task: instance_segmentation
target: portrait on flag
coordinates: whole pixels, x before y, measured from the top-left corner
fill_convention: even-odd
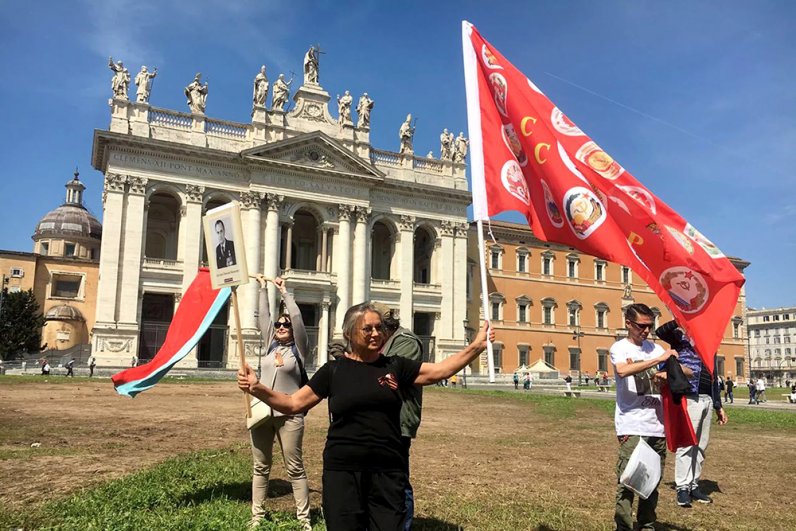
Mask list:
[[[204,217],[204,235],[211,281],[214,289],[226,286],[234,286],[249,283],[240,215],[240,207],[238,202],[234,201],[208,211]]]

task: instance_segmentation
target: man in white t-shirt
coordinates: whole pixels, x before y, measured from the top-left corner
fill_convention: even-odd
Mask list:
[[[619,457],[617,465],[617,478],[621,476],[634,450],[642,437],[660,456],[662,470],[664,465],[666,450],[662,404],[658,386],[666,376],[658,371],[658,365],[671,356],[678,356],[674,350],[666,350],[646,339],[654,325],[655,315],[649,307],[643,304],[632,304],[625,309],[625,323],[629,336],[615,343],[609,349],[616,379],[615,427],[619,444]],[[619,483],[617,479],[615,522],[618,530],[633,530],[632,508],[634,493]],[[639,529],[654,529],[658,493],[657,486],[647,500],[639,498],[637,516]]]

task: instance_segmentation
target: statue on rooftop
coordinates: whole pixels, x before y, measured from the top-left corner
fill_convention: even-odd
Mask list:
[[[137,86],[136,101],[140,103],[148,103],[150,97],[152,85],[153,84],[152,80],[157,74],[157,68],[154,69],[153,72],[149,72],[146,66],[142,66],[140,71],[135,78],[135,83]]]
[[[130,75],[128,69],[124,66],[122,61],[117,61],[115,64],[110,56],[108,66],[114,73],[112,80],[112,90],[114,98],[128,99],[128,89],[130,81]]]
[[[452,133],[451,133],[445,128],[440,136],[440,160],[452,160],[453,154],[453,144],[454,138]]]
[[[457,163],[464,163],[467,153],[469,144],[469,140],[464,137],[463,132],[460,132],[454,143],[453,161]]]
[[[264,107],[266,103],[267,96],[269,88],[269,82],[266,73],[266,67],[263,65],[254,79],[253,92],[253,105]]]
[[[357,128],[364,128],[362,127],[370,128],[370,114],[375,102],[369,97],[367,93],[364,93],[359,99],[357,109],[358,117]]]
[[[353,99],[348,90],[347,89],[342,97],[337,96],[338,106],[338,111],[339,117],[338,122],[341,126],[344,124],[351,124],[351,107]]]
[[[285,82],[284,78],[284,74],[280,74],[273,87],[272,104],[272,110],[284,111],[285,104],[287,103],[289,96],[289,87],[293,80]]]
[[[208,83],[201,84],[201,73],[196,73],[194,80],[183,90],[187,98],[187,103],[192,113],[204,113],[206,109],[206,101],[208,93]]]
[[[415,131],[415,127],[412,123],[412,115],[408,114],[406,119],[399,129],[400,146],[399,153],[402,154],[413,154],[413,136]]]
[[[314,46],[310,46],[304,57],[304,83],[318,84],[319,75],[319,59],[318,55],[320,50]]]

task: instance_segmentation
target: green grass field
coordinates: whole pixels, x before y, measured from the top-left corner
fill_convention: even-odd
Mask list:
[[[472,475],[454,474],[415,485],[419,510],[415,530],[492,529],[610,529],[610,484],[612,461],[615,450],[609,447],[595,453],[610,461],[606,464],[590,463],[595,457],[585,454],[587,466],[573,468],[567,453],[583,454],[582,440],[610,440],[614,401],[584,398],[574,399],[539,394],[499,391],[428,389],[428,424],[452,422],[449,416],[438,418],[437,410],[455,400],[456,410],[462,410],[462,404],[477,405],[485,411],[505,410],[508,420],[525,419],[534,428],[529,432],[505,428],[503,421],[496,422],[494,433],[473,432],[464,440],[451,430],[426,429],[424,443],[440,450],[413,462],[413,467],[445,467],[444,461],[463,444],[478,447],[483,463],[474,463]],[[249,520],[251,459],[248,444],[240,442],[221,449],[185,453],[125,477],[78,490],[65,497],[12,509],[0,501],[0,529],[129,530],[212,530],[245,529]],[[745,460],[743,442],[751,435],[791,446],[796,430],[796,413],[751,408],[733,408],[730,423],[720,437],[730,442],[721,450],[725,458]],[[660,529],[755,529],[756,523],[767,523],[753,507],[746,510],[736,504],[730,510],[731,521],[724,527],[722,514],[691,512],[686,523],[673,523],[682,514],[671,508],[668,491],[662,484],[663,516],[669,523]],[[551,470],[540,464],[517,477],[504,471],[514,469],[504,454],[516,452],[519,447],[533,455],[558,455]],[[300,529],[291,510],[282,509],[271,512],[258,529],[277,530]],[[0,450],[0,463],[28,458],[35,450]],[[772,520],[784,523],[796,517],[794,506],[790,502],[780,505],[783,512]],[[541,433],[558,429],[568,434],[555,449]],[[318,506],[313,505],[313,530],[326,529]],[[534,491],[534,474],[540,478],[560,475],[562,481],[539,483],[539,491]],[[793,451],[781,455],[788,461],[782,472],[793,471]],[[0,444],[21,436],[12,431],[0,435]],[[778,478],[760,477],[762,483],[774,483],[777,492]],[[724,481],[721,487],[732,492],[734,486]],[[281,468],[280,458],[275,455],[275,470]],[[745,481],[741,474],[736,478],[741,489]],[[739,462],[736,470],[746,470],[745,462]],[[272,490],[286,488],[272,481]],[[608,431],[604,439],[594,434]],[[595,470],[602,474],[594,480]],[[70,457],[66,450],[60,456]]]

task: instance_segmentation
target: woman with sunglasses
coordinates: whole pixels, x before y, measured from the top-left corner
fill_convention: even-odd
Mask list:
[[[263,423],[250,430],[253,456],[252,504],[252,527],[256,526],[265,514],[265,504],[272,461],[274,440],[278,439],[288,477],[292,486],[298,519],[304,530],[311,530],[309,514],[309,489],[302,456],[302,442],[304,430],[304,417],[301,413],[287,414],[274,410],[272,416]],[[265,277],[258,274],[256,278],[260,285],[258,325],[264,341],[269,345],[267,353],[262,359],[261,378],[277,392],[291,394],[301,387],[301,375],[308,350],[308,339],[299,309],[293,297],[286,289],[284,279],[277,277],[273,282],[280,292],[287,313],[279,315],[272,323]]]
[[[254,371],[248,366],[238,372],[238,386],[285,414],[296,414],[310,409],[327,397],[331,420],[323,457],[323,511],[328,531],[379,530],[403,530],[406,515],[405,492],[408,451],[401,438],[400,419],[403,391],[415,385],[429,385],[451,377],[476,358],[486,346],[487,334],[494,341],[494,332],[484,326],[470,346],[438,363],[425,363],[397,356],[385,357],[381,352],[385,339],[381,314],[370,302],[352,306],[344,315],[343,334],[347,347],[344,355],[320,368],[308,383],[292,394],[270,389],[259,381]]]

